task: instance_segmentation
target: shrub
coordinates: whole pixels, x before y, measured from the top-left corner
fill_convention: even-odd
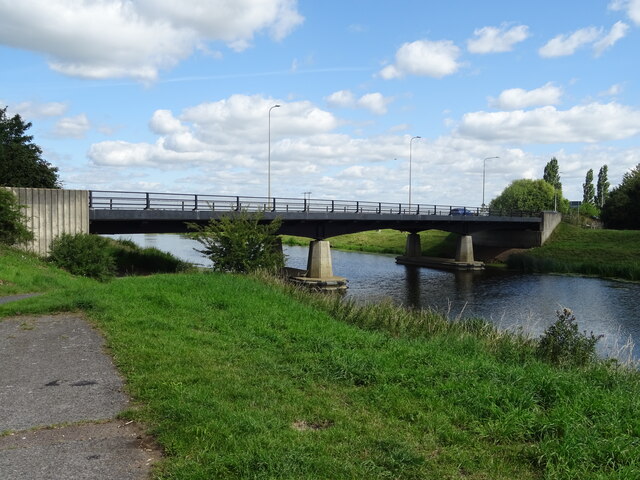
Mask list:
[[[110,252],[114,259],[116,270],[119,275],[136,275],[158,273],[176,273],[185,271],[189,268],[189,264],[181,260],[168,252],[164,252],[154,247],[142,248],[130,240],[109,240],[111,244]]]
[[[274,272],[284,267],[284,259],[280,248],[280,241],[276,234],[280,227],[281,223],[279,219],[269,222],[262,221],[262,215],[243,212],[236,215],[224,216],[218,220],[211,220],[205,227],[191,223],[187,225],[196,231],[190,235],[205,248],[197,251],[207,256],[213,263],[213,270],[224,272],[246,273],[264,270]]]
[[[566,366],[583,366],[593,361],[596,357],[595,347],[597,342],[603,335],[596,336],[591,332],[588,336],[585,332],[579,333],[575,317],[570,309],[565,308],[562,310],[557,311],[557,321],[548,328],[540,338],[536,351],[539,358],[557,365]]]
[[[102,281],[109,279],[115,275],[115,262],[107,239],[99,236],[87,234],[62,234],[55,239],[51,245],[49,258],[55,265],[66,270],[75,275],[90,277]]]
[[[31,240],[33,236],[32,232],[27,229],[25,225],[26,218],[22,213],[16,197],[11,191],[4,188],[0,188],[0,244],[9,245],[17,244]]]

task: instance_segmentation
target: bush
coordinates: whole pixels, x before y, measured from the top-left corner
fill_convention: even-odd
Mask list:
[[[31,240],[33,236],[32,232],[27,229],[25,225],[26,218],[22,213],[16,197],[11,191],[4,188],[0,188],[0,244],[11,245],[22,243]]]
[[[224,216],[218,220],[212,220],[204,227],[192,223],[188,224],[190,228],[197,231],[190,236],[204,246],[203,250],[196,250],[205,255],[213,262],[213,269],[220,272],[248,273],[263,270],[275,272],[284,267],[284,258],[280,248],[280,241],[276,234],[282,222],[278,219],[270,222],[263,222],[261,214],[251,214],[243,212],[236,215]]]
[[[596,357],[595,347],[597,342],[603,335],[596,336],[592,333],[587,336],[586,332],[579,333],[575,317],[570,309],[565,308],[562,310],[557,311],[557,321],[546,330],[540,339],[536,350],[537,356],[541,359],[562,366],[583,366],[593,361]]]
[[[185,271],[190,267],[190,265],[171,254],[160,250],[154,247],[142,248],[130,240],[109,240],[111,245],[110,252],[114,259],[116,270],[119,275],[140,275],[156,273],[177,273]]]
[[[115,262],[107,239],[99,236],[87,234],[61,234],[51,244],[49,259],[57,266],[66,270],[75,275],[85,276],[102,281],[112,278],[115,274]]]

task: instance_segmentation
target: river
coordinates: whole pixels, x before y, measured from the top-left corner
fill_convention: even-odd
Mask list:
[[[397,265],[393,255],[384,255],[332,250],[333,273],[348,278],[350,284],[345,296],[359,302],[376,302],[387,298],[397,303],[418,308],[431,308],[448,313],[450,318],[465,317],[483,317],[503,329],[521,329],[537,337],[556,319],[556,311],[564,307],[570,308],[576,316],[580,330],[605,336],[598,344],[599,353],[606,356],[614,356],[623,360],[640,360],[640,346],[635,352],[628,344],[640,343],[640,313],[638,307],[640,296],[640,284],[591,278],[553,275],[535,275],[489,270],[478,272],[454,272],[425,268]],[[211,264],[194,249],[200,245],[191,239],[178,235],[121,235],[144,247],[154,247],[170,252],[187,261],[203,265]],[[284,246],[288,267],[306,268],[307,251],[305,247]]]

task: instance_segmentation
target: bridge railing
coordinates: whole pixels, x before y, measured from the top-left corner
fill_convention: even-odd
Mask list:
[[[107,191],[91,190],[89,194],[89,208],[94,209],[125,210],[170,210],[187,211],[210,210],[224,212],[246,211],[251,212],[286,212],[374,214],[424,215],[479,216],[496,216],[539,217],[539,212],[497,210],[488,208],[451,205],[413,204],[381,202],[337,200],[302,198],[274,198],[243,196],[209,195],[170,193]]]

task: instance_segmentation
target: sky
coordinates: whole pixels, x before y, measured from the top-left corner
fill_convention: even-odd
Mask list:
[[[623,174],[640,163],[640,0],[484,0],[393,0],[19,0],[0,0],[0,104],[33,124],[29,131],[43,151],[43,158],[58,168],[64,188],[254,196],[303,197],[368,201],[407,202],[411,185],[412,203],[477,206],[492,199],[515,179],[542,177],[545,164],[553,157],[558,159],[565,198],[581,200],[586,171],[607,165],[612,187],[620,183]]]

